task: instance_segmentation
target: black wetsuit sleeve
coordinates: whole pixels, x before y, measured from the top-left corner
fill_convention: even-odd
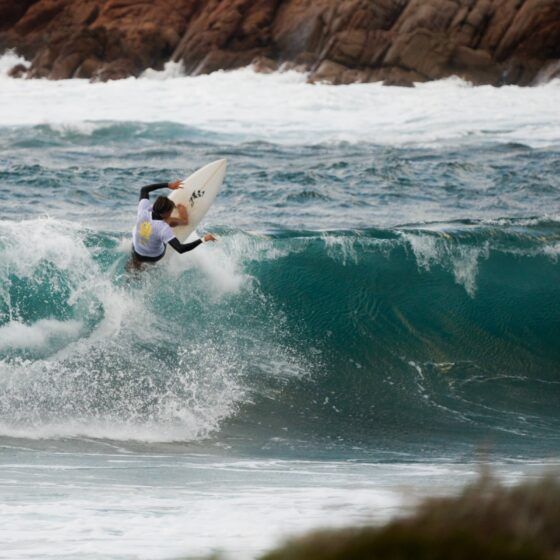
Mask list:
[[[178,238],[173,238],[168,244],[176,251],[181,254],[190,251],[194,249],[202,243],[202,239],[199,239],[190,243],[183,244],[179,242]]]
[[[142,187],[140,191],[140,200],[145,199],[149,199],[149,195],[152,191],[163,188],[168,188],[169,183],[156,183],[158,184],[154,184]]]

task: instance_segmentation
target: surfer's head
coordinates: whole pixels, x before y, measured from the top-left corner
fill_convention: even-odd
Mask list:
[[[159,196],[156,200],[153,206],[153,212],[158,216],[163,219],[168,218],[174,209],[176,205],[170,199],[164,196]]]

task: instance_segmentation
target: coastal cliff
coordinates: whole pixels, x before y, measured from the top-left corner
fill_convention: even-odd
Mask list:
[[[195,75],[251,65],[263,72],[292,68],[308,72],[310,81],[323,81],[337,84],[378,81],[394,85],[405,85],[457,75],[476,84],[502,85],[507,84],[531,85],[560,76],[560,2],[555,0],[155,0],[148,2],[137,0],[0,0],[0,50],[13,49],[31,61],[29,67],[17,66],[11,75],[55,79],[79,78],[106,80],[138,75],[147,68],[161,69],[168,60],[181,62],[187,74]]]

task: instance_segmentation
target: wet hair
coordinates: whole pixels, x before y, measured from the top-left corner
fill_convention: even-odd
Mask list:
[[[165,217],[172,212],[176,205],[168,198],[164,196],[159,196],[156,200],[153,206],[153,213],[161,218]]]

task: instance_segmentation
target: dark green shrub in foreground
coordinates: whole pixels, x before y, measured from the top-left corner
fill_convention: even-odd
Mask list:
[[[384,527],[322,531],[289,542],[282,547],[263,556],[262,560],[553,560],[560,557],[560,481],[554,477],[548,477],[537,482],[525,483],[513,488],[506,488],[487,476],[483,476],[477,483],[469,487],[458,497],[430,499],[421,504],[416,513],[410,517],[392,522]]]

